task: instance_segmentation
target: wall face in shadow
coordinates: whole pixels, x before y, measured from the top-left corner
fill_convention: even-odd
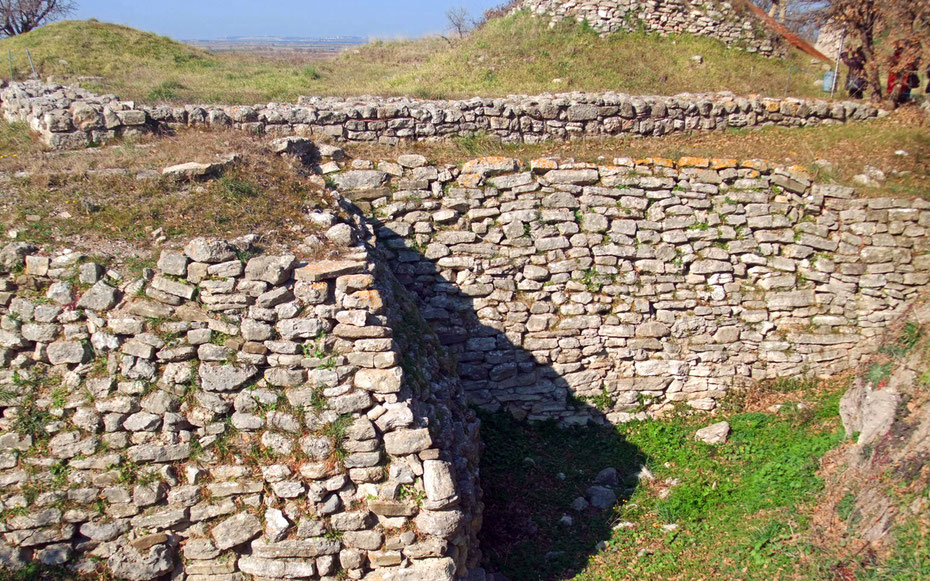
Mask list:
[[[457,361],[463,384],[472,402],[488,410],[505,409],[520,418],[582,425],[591,419],[622,423],[681,401],[699,410],[712,410],[730,388],[750,381],[811,374],[832,374],[857,363],[869,340],[930,281],[930,203],[891,199],[858,199],[850,188],[813,185],[803,171],[728,160],[619,160],[611,167],[538,160],[525,168],[513,159],[485,158],[456,167],[431,167],[416,156],[404,156],[401,164],[383,163],[376,169],[349,171],[332,176],[336,184],[377,220],[378,241],[398,279],[419,298],[420,310]]]
[[[473,560],[480,552],[482,566],[516,581],[568,579],[582,569],[590,556],[597,553],[599,544],[610,539],[616,514],[612,509],[627,500],[635,490],[647,458],[609,423],[602,410],[577,398],[572,405],[577,425],[561,426],[554,420],[543,422],[516,421],[507,410],[481,414],[480,492],[477,480],[458,482],[464,506],[472,507],[470,526],[462,526],[471,544],[457,547]],[[530,374],[537,383],[524,390],[535,398],[565,397],[573,391],[557,365],[536,360],[507,330],[479,313],[487,307],[483,298],[470,296],[445,280],[442,267],[424,255],[422,247],[393,253],[381,247],[381,266],[394,268],[398,284],[389,300],[396,301],[391,326],[403,357],[401,364],[415,394],[417,382],[454,383],[453,393],[464,393],[459,384],[460,377],[484,376],[486,365],[494,378],[515,369]],[[484,581],[483,570],[471,567],[469,581]],[[494,353],[469,352],[475,345],[494,346]],[[461,474],[474,474],[467,459],[462,458]],[[459,436],[453,440],[470,441],[468,436]],[[442,362],[438,365],[423,365],[424,361]],[[392,245],[399,245],[400,239],[394,235]]]

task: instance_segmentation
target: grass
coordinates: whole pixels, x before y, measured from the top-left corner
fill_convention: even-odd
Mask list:
[[[29,48],[41,76],[81,82],[90,89],[117,94],[125,98],[151,102],[219,102],[232,104],[295,100],[300,95],[401,95],[425,98],[449,98],[549,92],[610,90],[642,94],[665,94],[727,90],[745,94],[820,96],[818,81],[823,66],[796,52],[787,60],[771,59],[727,49],[721,41],[689,36],[663,37],[638,33],[619,33],[602,39],[589,27],[569,21],[550,29],[546,21],[523,13],[494,20],[467,38],[451,42],[435,37],[405,41],[375,42],[324,61],[314,54],[294,52],[273,56],[248,53],[212,53],[156,35],[93,20],[58,22],[17,37],[0,40],[0,55],[12,50],[17,79],[28,78],[31,73],[24,51]],[[704,57],[703,65],[690,60],[696,53]]]
[[[487,445],[481,471],[486,505],[482,544],[489,566],[500,570],[514,581],[573,578],[579,581],[640,578],[685,579],[765,579],[817,575],[823,565],[808,544],[798,541],[796,535],[809,524],[805,511],[815,501],[824,483],[818,478],[819,458],[840,442],[843,434],[836,406],[845,384],[804,389],[805,407],[786,406],[777,414],[740,410],[714,420],[728,419],[733,431],[728,443],[715,447],[694,441],[694,432],[712,421],[704,415],[682,415],[612,428],[558,429],[551,425],[516,425],[505,416],[483,417],[482,433]],[[568,505],[593,482],[599,469],[617,467],[628,487],[615,511],[574,513]],[[656,477],[636,485],[632,476],[644,460]],[[575,523],[571,528],[557,522],[562,514],[574,515]]]
[[[145,251],[155,243],[150,233],[158,229],[169,238],[183,239],[196,236],[216,236],[230,238],[249,233],[261,233],[265,244],[299,241],[316,230],[302,216],[311,208],[331,206],[331,199],[318,184],[307,179],[286,161],[268,152],[261,142],[239,132],[185,130],[172,137],[151,138],[140,142],[126,141],[105,148],[48,154],[31,150],[28,142],[17,156],[0,159],[0,170],[9,176],[24,171],[28,177],[11,177],[0,200],[0,226],[5,234],[15,230],[18,238],[42,245],[67,244],[93,252],[116,250],[130,242],[134,250]],[[165,167],[189,161],[211,161],[236,151],[242,159],[218,179],[193,184],[179,184],[157,177],[140,181],[134,174],[145,169],[159,172]],[[94,170],[116,168],[130,170],[130,175],[92,174]],[[18,135],[19,129],[0,122],[0,140],[9,134]]]
[[[9,123],[4,121],[0,121],[0,163],[7,159],[13,161],[21,155],[27,153],[32,153],[41,149],[37,138],[31,131],[27,124],[18,122],[14,123]]]
[[[895,528],[896,544],[887,560],[865,572],[864,578],[870,581],[905,581],[923,579],[930,579],[930,537],[927,533],[930,522],[925,514],[911,517]],[[930,492],[926,491],[925,496]]]
[[[512,93],[533,94],[582,90],[610,90],[635,94],[667,94],[729,90],[743,94],[820,96],[814,81],[822,73],[808,58],[796,53],[784,62],[727,49],[723,43],[706,38],[687,35],[664,37],[642,33],[617,33],[602,39],[591,27],[567,20],[550,29],[546,19],[517,14],[488,22],[486,26],[449,49],[437,53],[418,69],[391,79],[391,86],[408,92],[412,87],[425,86],[438,93],[453,96],[476,94],[505,95]],[[704,64],[695,64],[690,58],[698,54],[704,56]]]

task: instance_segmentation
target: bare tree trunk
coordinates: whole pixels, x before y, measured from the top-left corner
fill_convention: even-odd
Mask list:
[[[860,35],[862,44],[862,49],[866,59],[866,69],[865,69],[868,91],[870,99],[873,103],[880,103],[883,98],[883,89],[880,70],[877,58],[873,35],[867,32]]]

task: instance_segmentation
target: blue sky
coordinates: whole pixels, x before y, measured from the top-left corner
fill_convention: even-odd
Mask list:
[[[421,36],[428,33],[442,32],[446,27],[445,13],[451,7],[463,6],[474,15],[480,14],[486,9],[500,4],[502,0],[256,0],[78,0],[79,8],[72,17],[82,19],[95,18],[102,21],[118,23],[184,40],[221,38],[231,36],[288,36],[309,37],[332,36],[355,36],[385,38]]]

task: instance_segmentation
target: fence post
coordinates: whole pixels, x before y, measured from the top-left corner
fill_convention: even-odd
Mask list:
[[[12,51],[11,49],[8,49],[8,58],[10,77],[10,82],[14,82],[14,72],[13,68]]]
[[[840,62],[842,58],[842,54],[845,48],[845,44],[846,36],[845,31],[841,38],[839,53],[836,60],[835,70],[833,83],[831,93],[831,99],[835,97],[836,90],[837,90],[840,66]]]
[[[29,50],[28,47],[25,51],[31,68],[33,73],[33,78],[35,79],[39,79],[39,75],[38,74]]]

